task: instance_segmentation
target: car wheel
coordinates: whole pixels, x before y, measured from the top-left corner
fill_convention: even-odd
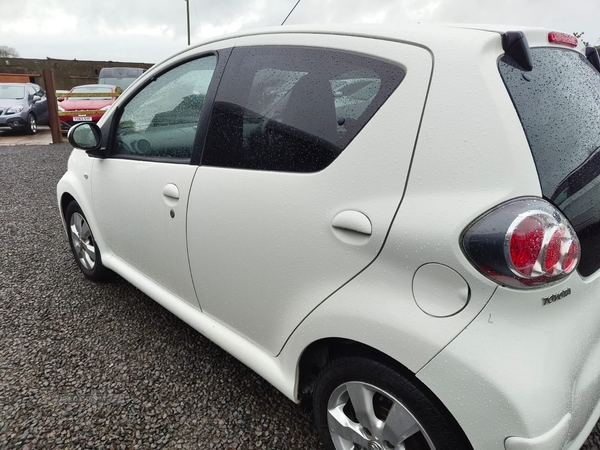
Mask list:
[[[70,246],[78,266],[82,273],[88,278],[95,281],[99,281],[107,279],[112,273],[110,270],[103,266],[100,251],[97,246],[90,227],[85,216],[77,202],[73,201],[68,205],[66,212],[66,221],[68,228],[68,235]]]
[[[459,450],[472,448],[463,432],[438,400],[431,397],[415,378],[409,379],[396,371],[390,366],[362,356],[349,356],[332,360],[325,366],[317,380],[313,397],[313,409],[316,425],[326,449],[333,450]]]
[[[37,122],[36,118],[34,114],[30,113],[28,116],[27,121],[27,127],[26,132],[31,135],[36,134],[37,130]]]

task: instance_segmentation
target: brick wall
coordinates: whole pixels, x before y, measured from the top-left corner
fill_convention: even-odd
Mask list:
[[[67,90],[77,85],[97,83],[100,69],[107,67],[134,67],[146,69],[152,66],[152,64],[144,63],[121,62],[105,61],[87,61],[52,59],[0,58],[0,82],[5,80],[14,79],[15,75],[19,74],[28,78],[30,82],[34,82],[43,86],[42,74],[42,70],[48,68],[53,69],[56,85],[56,89]]]

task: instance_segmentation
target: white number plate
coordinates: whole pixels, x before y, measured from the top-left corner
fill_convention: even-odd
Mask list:
[[[73,116],[73,121],[92,121],[92,117],[86,116],[75,116],[74,118]]]

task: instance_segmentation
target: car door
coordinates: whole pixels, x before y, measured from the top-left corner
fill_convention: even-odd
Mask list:
[[[39,100],[34,100],[34,97],[39,95],[33,85],[27,85],[27,95],[30,111],[34,113],[36,117],[38,123],[43,122],[45,116],[47,119],[47,105],[45,97]]]
[[[272,354],[277,354],[296,326],[326,298],[364,269],[378,255],[402,196],[432,68],[430,52],[416,46],[355,37],[306,35],[298,36],[272,35],[241,38],[232,52],[219,87],[203,153],[202,161],[190,193],[188,217],[188,245],[193,278],[202,310]]]
[[[103,239],[111,254],[174,295],[198,308],[192,285],[188,262],[186,240],[186,213],[189,190],[198,165],[191,163],[199,121],[204,110],[204,102],[212,82],[219,54],[212,52],[180,63],[156,76],[119,106],[112,125],[114,131],[107,146],[109,156],[94,163],[92,171],[92,194],[95,212]]]
[[[40,99],[35,105],[36,109],[36,113],[38,117],[38,122],[43,123],[47,123],[49,116],[48,108],[47,99],[46,95],[44,91],[39,85],[34,85],[35,95],[39,95]]]

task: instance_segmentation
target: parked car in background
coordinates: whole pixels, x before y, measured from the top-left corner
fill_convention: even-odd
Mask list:
[[[75,262],[87,278],[100,281],[114,271],[267,379],[293,401],[311,403],[318,431],[327,450],[578,450],[600,417],[600,161],[595,152],[600,145],[600,58],[571,35],[535,28],[492,26],[309,26],[249,30],[187,49],[151,69],[126,91],[98,124],[77,124],[68,134],[74,150],[57,189],[58,204]]]
[[[115,68],[103,68],[100,70],[98,84],[104,84],[115,85],[124,90],[136,80],[144,71],[144,69],[138,68],[117,67]]]
[[[63,96],[62,98],[62,94],[66,94],[70,92],[69,90],[57,89],[56,92],[56,96],[58,103],[66,99]]]
[[[47,100],[44,90],[39,85],[31,83],[0,83],[0,128],[8,128],[20,132],[24,132],[28,134],[35,134],[38,128],[38,124],[47,124],[49,119]]]
[[[61,127],[63,130],[67,130],[76,123],[85,122],[98,122],[106,110],[108,110],[116,100],[116,96],[102,96],[102,94],[120,94],[122,90],[117,86],[111,85],[89,84],[75,87],[68,92],[70,94],[90,94],[90,96],[78,97],[67,97],[59,103],[58,109],[60,113],[71,113],[73,114],[60,115]]]

